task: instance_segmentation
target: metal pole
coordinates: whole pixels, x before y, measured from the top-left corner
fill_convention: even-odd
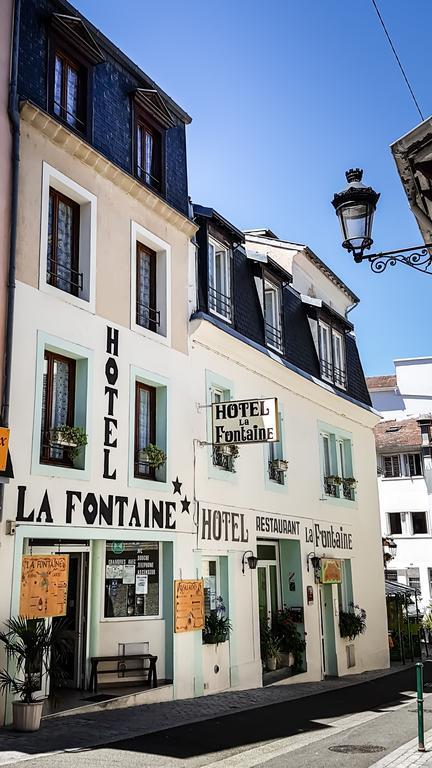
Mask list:
[[[405,665],[405,654],[403,642],[403,638],[401,630],[401,615],[400,617],[401,609],[401,603],[398,597],[396,597],[397,616],[398,628],[399,649],[400,653],[400,658],[401,662]]]
[[[424,737],[424,724],[423,701],[424,703],[423,694],[423,663],[419,662],[416,665],[416,675],[417,697],[417,709],[418,731],[418,752],[425,752]]]

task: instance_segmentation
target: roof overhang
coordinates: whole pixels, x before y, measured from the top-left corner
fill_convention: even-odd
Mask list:
[[[391,145],[391,149],[403,187],[405,191],[410,207],[417,221],[420,231],[425,242],[431,242],[432,238],[432,118],[431,116]]]

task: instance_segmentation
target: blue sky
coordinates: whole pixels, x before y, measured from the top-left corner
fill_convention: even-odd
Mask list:
[[[421,239],[401,185],[388,145],[415,126],[420,120],[389,47],[370,0],[265,0],[221,0],[217,2],[161,0],[155,3],[141,0],[75,0],[75,5],[183,107],[194,119],[188,130],[189,188],[193,201],[213,206],[240,228],[270,227],[282,238],[308,244],[362,298],[359,307],[352,313],[366,374],[392,373],[394,358],[432,354],[429,331],[432,279],[400,265],[381,275],[373,275],[366,264],[356,265],[341,247],[338,223],[329,201],[344,185],[347,167],[364,167],[365,180],[381,192],[374,229],[376,251],[419,244]],[[429,50],[432,9],[431,0],[377,0],[425,116],[432,114]]]

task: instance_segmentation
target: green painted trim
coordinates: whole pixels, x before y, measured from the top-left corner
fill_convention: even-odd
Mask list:
[[[333,439],[330,442],[331,458],[333,466],[337,463],[336,454],[336,440],[340,439],[344,441],[344,450],[347,467],[353,477],[355,477],[354,460],[354,446],[352,438],[352,433],[317,420],[318,436],[319,458],[319,465],[320,499],[332,505],[354,510],[358,510],[358,491],[356,487],[355,492],[355,496],[354,500],[349,500],[344,497],[335,497],[324,493],[324,462],[323,449],[321,437],[322,432],[329,433]]]
[[[93,351],[89,349],[66,340],[54,336],[38,330],[37,335],[35,392],[32,444],[31,473],[47,477],[56,477],[69,479],[90,480],[91,446],[92,433],[91,426],[91,399],[93,376]],[[43,382],[44,355],[46,349],[61,354],[69,356],[77,361],[77,378],[75,396],[76,426],[81,426],[86,430],[88,438],[88,444],[85,451],[84,465],[83,469],[57,466],[40,463],[40,444]]]
[[[213,465],[213,448],[211,443],[212,437],[212,427],[211,408],[206,407],[206,430],[208,446],[207,445],[208,468],[208,475],[209,479],[229,482],[233,484],[238,484],[237,476],[237,472],[230,472]],[[205,383],[206,391],[205,402],[206,406],[211,405],[211,390],[216,387],[222,389],[224,394],[224,400],[230,400],[235,398],[234,382],[229,380],[218,374],[206,369],[205,372]],[[239,446],[240,452],[243,446]]]
[[[89,657],[97,655],[99,650],[100,625],[101,613],[100,607],[102,600],[102,582],[101,575],[103,568],[105,557],[106,546],[104,540],[98,540],[90,542],[90,557],[89,572],[90,576],[89,593],[90,597],[89,614],[89,632],[88,655]]]
[[[226,577],[228,581],[228,591],[226,597],[227,616],[230,616],[233,629],[230,635],[229,644],[230,685],[230,687],[234,687],[239,684],[238,668],[238,658],[241,657],[241,651],[238,646],[240,634],[239,628],[235,626],[236,604],[236,584],[240,578],[246,578],[241,572],[238,561],[238,552],[229,552],[225,559],[226,563]]]
[[[174,582],[173,559],[173,542],[162,542],[162,559],[163,563],[162,574],[162,617],[165,622],[165,677],[168,679],[173,679],[174,671],[174,595],[173,586]]]
[[[170,490],[171,464],[171,455],[173,448],[173,440],[169,440],[168,427],[171,422],[171,387],[170,380],[158,374],[135,366],[130,366],[129,416],[128,486],[138,488],[150,492],[165,492]],[[134,477],[134,453],[135,431],[135,384],[137,380],[152,387],[156,387],[156,444],[166,452],[167,458],[166,464],[159,471],[162,480],[147,480]]]

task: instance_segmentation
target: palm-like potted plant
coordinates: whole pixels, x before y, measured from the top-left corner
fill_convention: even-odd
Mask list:
[[[30,619],[21,616],[7,620],[5,631],[0,631],[0,641],[3,645],[7,660],[7,667],[0,671],[0,692],[10,691],[19,698],[13,701],[13,724],[15,729],[21,731],[34,731],[39,730],[44,700],[35,696],[41,689],[45,677],[50,676],[51,689],[61,684],[64,679],[64,662],[71,645],[71,638],[63,623],[50,624],[40,619]]]
[[[81,427],[66,425],[60,425],[51,430],[50,441],[51,445],[64,447],[69,449],[74,457],[78,454],[81,447],[86,447],[88,440],[87,435],[84,429]]]
[[[216,609],[210,612],[205,619],[205,625],[203,631],[203,644],[218,644],[226,642],[229,638],[229,635],[232,630],[232,626],[229,618],[225,616],[226,610],[222,596],[218,596],[216,599]]]

